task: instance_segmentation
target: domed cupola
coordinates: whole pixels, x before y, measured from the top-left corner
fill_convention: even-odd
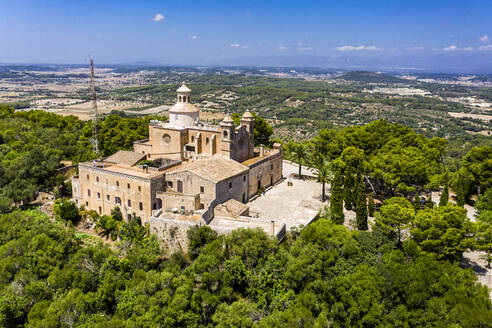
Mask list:
[[[170,124],[176,127],[187,127],[196,126],[198,122],[199,118],[199,109],[194,105],[190,103],[191,90],[183,83],[177,90],[177,100],[176,104],[172,106],[169,110],[169,120]]]

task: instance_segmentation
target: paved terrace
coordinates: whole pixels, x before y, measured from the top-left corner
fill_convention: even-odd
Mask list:
[[[289,162],[284,160],[283,163],[283,174],[286,179],[279,183],[259,197],[253,200],[249,203],[251,216],[269,220],[274,220],[276,225],[285,223],[287,230],[294,226],[306,225],[315,217],[322,205],[321,196],[321,185],[315,181],[310,179],[300,180],[292,176],[293,173],[298,173],[298,166]],[[303,168],[302,175],[312,175],[312,172]],[[288,186],[288,182],[292,182],[292,186]],[[326,192],[328,193],[329,189],[327,185]]]

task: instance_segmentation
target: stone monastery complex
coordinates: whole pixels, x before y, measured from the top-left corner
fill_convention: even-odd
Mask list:
[[[151,226],[164,220],[181,221],[196,224],[206,224],[217,226],[218,219],[214,222],[214,217],[220,217],[225,226],[231,226],[225,220],[240,220],[240,217],[248,217],[248,201],[258,193],[282,179],[282,156],[280,144],[275,144],[272,150],[267,150],[262,146],[254,148],[254,118],[248,110],[243,114],[240,125],[236,126],[230,116],[226,115],[219,127],[199,122],[199,109],[190,102],[191,91],[184,83],[177,91],[177,103],[169,109],[169,122],[151,121],[149,125],[149,139],[134,142],[134,151],[119,151],[111,156],[88,162],[79,163],[79,175],[72,178],[73,198],[77,204],[96,211],[100,214],[109,215],[114,207],[119,206],[125,218],[133,214],[142,218],[143,223],[151,221]],[[255,225],[263,226],[264,222],[259,222]],[[273,227],[270,232],[276,234]]]

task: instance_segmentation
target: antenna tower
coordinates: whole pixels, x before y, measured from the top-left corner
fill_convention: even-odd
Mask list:
[[[96,93],[94,75],[94,65],[93,60],[94,59],[90,58],[90,86],[92,98],[92,103],[93,125],[93,136],[92,140],[93,152],[97,154],[99,154],[98,142],[98,137],[97,116],[97,104]]]

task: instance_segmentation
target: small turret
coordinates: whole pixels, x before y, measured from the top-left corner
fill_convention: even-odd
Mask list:
[[[250,134],[254,134],[254,118],[250,111],[246,111],[243,115],[241,119],[241,124],[245,125],[246,126],[248,131]]]

